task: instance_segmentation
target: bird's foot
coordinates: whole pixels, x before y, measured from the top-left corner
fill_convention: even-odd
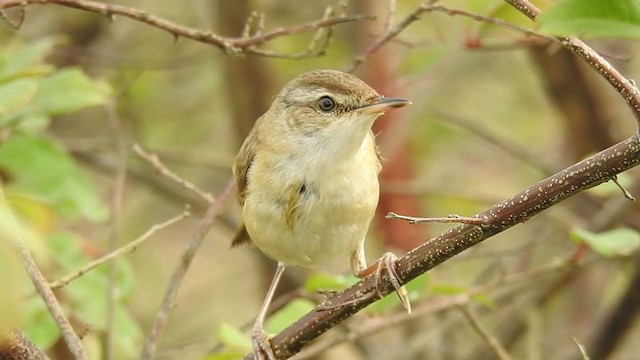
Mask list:
[[[270,339],[271,336],[264,331],[262,324],[255,324],[251,332],[252,343],[254,354],[254,359],[259,360],[277,360],[277,359],[271,346]]]
[[[376,293],[381,299],[383,295],[380,289],[380,283],[382,279],[382,272],[383,268],[389,275],[389,280],[394,288],[403,306],[406,310],[408,314],[411,314],[411,306],[409,297],[406,288],[402,285],[400,283],[399,277],[396,271],[395,266],[397,259],[396,255],[390,252],[385,252],[382,256],[376,263],[374,277],[376,284]]]

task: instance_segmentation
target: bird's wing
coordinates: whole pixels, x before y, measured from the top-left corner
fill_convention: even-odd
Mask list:
[[[235,176],[238,200],[241,206],[244,206],[246,196],[248,181],[248,173],[255,157],[257,142],[253,130],[243,144],[234,162],[232,170],[234,176]],[[231,248],[246,244],[251,244],[251,239],[243,222],[235,235],[231,243]]]
[[[243,144],[234,162],[232,170],[236,180],[236,185],[238,193],[238,202],[243,206],[245,201],[248,182],[247,176],[256,154],[257,140],[252,131]]]

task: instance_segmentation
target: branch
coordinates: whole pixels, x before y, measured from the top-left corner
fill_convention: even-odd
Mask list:
[[[486,225],[481,226],[463,225],[455,226],[402,256],[395,265],[401,284],[405,284],[457,254],[513,226],[526,221],[535,215],[565,200],[578,193],[612,179],[615,175],[640,164],[640,134],[636,133],[631,137],[542,181],[502,202],[476,215],[476,217],[488,219]],[[304,345],[359,311],[368,305],[378,300],[376,294],[376,281],[371,277],[367,277],[351,287],[329,298],[315,309],[275,336],[271,341],[276,356],[280,359],[289,357],[300,351]],[[385,273],[380,288],[383,295],[387,295],[394,290]],[[245,359],[253,359],[253,353],[246,356]],[[349,304],[342,307],[338,304]]]
[[[143,10],[125,6],[109,4],[87,0],[5,0],[0,3],[0,15],[4,9],[16,7],[23,9],[28,5],[49,4],[56,5],[88,11],[106,16],[111,22],[118,15],[164,30],[172,34],[175,40],[182,37],[206,44],[215,46],[230,55],[251,54],[270,56],[278,55],[254,48],[280,37],[309,32],[349,22],[374,19],[374,17],[358,15],[354,16],[337,16],[328,18],[324,17],[308,23],[286,28],[279,28],[263,34],[259,33],[252,36],[241,37],[237,38],[218,35],[208,30],[190,28],[151,14]],[[320,51],[294,55],[295,58],[321,55]],[[281,57],[289,57],[286,53]]]
[[[184,210],[182,213],[167,220],[161,223],[155,224],[148,229],[145,233],[127,244],[111,251],[97,259],[86,264],[79,269],[71,273],[66,275],[59,279],[48,284],[53,289],[62,288],[78,277],[82,276],[94,268],[120,256],[127,253],[132,252],[139,246],[157,232],[180,221],[190,215],[189,210]]]
[[[13,244],[19,256],[20,260],[31,280],[38,294],[42,299],[60,331],[64,340],[75,360],[87,360],[88,358],[81,340],[73,329],[62,308],[59,303],[36,264],[34,259],[21,234],[18,223],[8,205],[4,192],[0,185],[0,200],[2,215],[11,220],[10,224],[15,227],[17,236]]]

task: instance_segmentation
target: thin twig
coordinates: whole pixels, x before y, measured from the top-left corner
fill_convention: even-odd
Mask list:
[[[134,153],[154,167],[159,174],[178,184],[185,189],[189,190],[203,199],[208,203],[212,204],[215,200],[211,194],[203,191],[195,185],[187,180],[181,177],[169,169],[162,163],[157,155],[146,151],[139,144],[135,143],[131,147]]]
[[[141,359],[144,360],[149,360],[154,358],[157,348],[159,338],[166,324],[170,312],[174,304],[175,298],[195,255],[211,227],[215,218],[222,210],[223,206],[234,187],[234,182],[230,180],[221,194],[211,203],[205,215],[201,220],[191,240],[185,248],[182,254],[178,265],[175,269],[168,284],[155,320],[144,344]]]
[[[13,242],[23,266],[24,266],[37,292],[44,302],[60,331],[64,340],[75,360],[87,360],[88,358],[81,340],[73,329],[51,289],[48,285],[44,277],[38,268],[21,234],[20,228],[16,219],[7,202],[2,186],[0,186],[0,194],[1,210],[7,218],[11,220],[11,224],[15,229],[16,237]]]
[[[533,37],[550,42],[560,43],[560,42],[556,37],[544,34],[525,28],[512,24],[502,20],[477,14],[472,13],[464,10],[451,8],[441,5],[431,5],[425,7],[425,12],[442,12],[452,16],[460,16],[467,17],[479,22],[483,22],[501,27]]]
[[[72,281],[88,272],[94,268],[124,254],[129,253],[134,251],[144,242],[157,232],[191,215],[188,210],[184,210],[181,214],[175,216],[161,223],[155,224],[148,229],[145,233],[123,246],[110,252],[99,258],[85,265],[81,268],[59,279],[48,284],[53,289],[57,289],[65,286]]]
[[[491,335],[489,332],[482,324],[479,320],[471,311],[468,307],[468,305],[460,305],[459,308],[464,316],[471,326],[485,343],[489,346],[498,359],[505,360],[511,360],[512,358],[505,349],[495,336]]]
[[[571,339],[575,344],[578,348],[582,356],[582,360],[590,360],[589,356],[588,356],[584,347],[578,340],[576,337],[572,337]]]
[[[457,215],[450,215],[449,217],[429,218],[417,217],[401,215],[397,214],[393,212],[389,212],[385,217],[387,219],[394,219],[407,221],[412,224],[435,223],[451,224],[452,223],[465,224],[478,226],[482,226],[487,225],[487,218],[464,217]]]
[[[625,189],[619,182],[617,176],[616,176],[611,179],[614,183],[623,193],[624,197],[632,201],[634,201],[636,200],[634,196]]]
[[[377,41],[372,44],[360,55],[356,57],[346,72],[352,72],[362,65],[366,59],[388,42],[395,38],[397,36],[412,23],[420,19],[420,15],[425,11],[425,7],[432,4],[437,0],[428,0],[406,17],[394,27],[385,32]]]
[[[387,43],[391,41],[395,38],[407,27],[414,22],[418,20],[423,13],[434,12],[441,12],[446,13],[452,16],[460,16],[467,17],[479,22],[482,22],[498,26],[549,42],[560,42],[557,38],[515,25],[502,20],[468,12],[464,10],[451,8],[441,5],[435,5],[436,0],[429,0],[424,3],[415,10],[393,28],[389,27],[379,39],[371,45],[360,55],[354,60],[349,68],[348,72],[352,72],[357,68],[369,57]]]
[[[226,37],[218,35],[208,30],[203,30],[187,27],[151,14],[143,10],[121,5],[109,4],[87,0],[6,0],[0,3],[0,10],[20,6],[49,4],[78,9],[104,15],[112,21],[116,15],[125,17],[166,31],[173,35],[174,39],[182,37],[206,44],[212,45],[229,54],[236,55],[244,53],[260,55],[261,51],[254,48],[277,38],[313,31],[321,28],[325,28],[344,23],[365,20],[370,20],[374,18],[370,16],[343,16],[317,20],[291,27],[281,28],[247,37]],[[284,58],[288,54],[282,54]]]

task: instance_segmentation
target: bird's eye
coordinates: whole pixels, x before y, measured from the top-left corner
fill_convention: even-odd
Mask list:
[[[321,111],[325,112],[329,112],[335,109],[336,105],[335,101],[330,97],[328,96],[322,96],[318,101],[318,107]]]

